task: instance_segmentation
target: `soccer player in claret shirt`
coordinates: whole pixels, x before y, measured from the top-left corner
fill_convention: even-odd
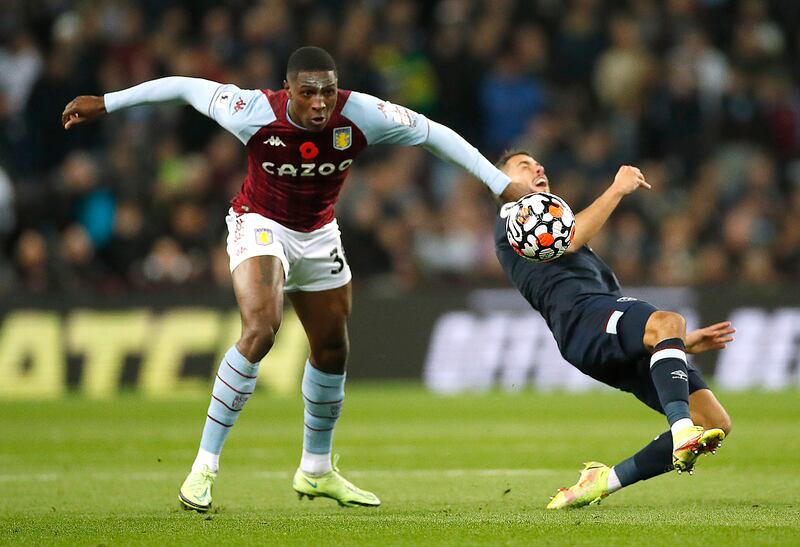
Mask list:
[[[541,313],[554,336],[564,358],[582,372],[608,385],[633,394],[645,404],[666,416],[670,427],[637,453],[610,468],[599,462],[587,462],[575,486],[560,489],[547,505],[549,509],[572,508],[596,503],[622,487],[674,470],[691,472],[700,454],[714,452],[731,429],[731,420],[696,368],[687,362],[686,354],[720,349],[733,340],[734,329],[728,321],[686,333],[684,318],[677,313],[659,310],[647,302],[624,296],[613,272],[588,246],[623,197],[641,188],[650,188],[640,169],[622,165],[608,189],[586,209],[577,214],[574,238],[565,255],[551,262],[533,263],[518,256],[507,240],[505,225],[508,206],[501,207],[495,226],[496,253],[506,274],[532,307]],[[542,166],[526,151],[512,151],[502,157],[496,166],[516,180],[526,181],[530,192],[550,192],[549,181]]]
[[[302,459],[292,484],[301,497],[329,497],[346,506],[377,506],[381,503],[376,495],[356,487],[341,476],[331,462],[332,435],[344,401],[345,366],[348,350],[347,319],[351,310],[351,272],[344,254],[333,209],[352,162],[366,146],[374,144],[420,145],[440,157],[467,170],[505,200],[517,199],[527,192],[524,184],[512,181],[455,132],[412,111],[368,95],[339,89],[335,61],[321,48],[303,46],[290,56],[283,90],[243,90],[234,85],[187,77],[169,77],[146,82],[128,89],[99,96],[78,96],[66,106],[61,119],[66,129],[99,116],[137,105],[170,102],[189,104],[236,136],[247,147],[248,173],[239,193],[233,198],[227,219],[228,231],[227,247],[235,294],[242,318],[242,336],[227,352],[219,366],[196,460],[180,491],[179,501],[187,508],[207,512],[224,441],[255,387],[259,363],[271,348],[282,317],[284,292],[288,295],[308,337],[311,349],[302,380],[302,394],[305,406]]]

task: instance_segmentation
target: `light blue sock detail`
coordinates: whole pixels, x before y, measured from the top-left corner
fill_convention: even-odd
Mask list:
[[[233,345],[226,353],[220,364],[214,384],[210,403],[200,445],[202,449],[215,454],[220,454],[223,445],[230,430],[255,387],[259,364],[250,363]]]
[[[330,454],[332,445],[333,431],[342,408],[346,375],[339,375],[322,372],[316,369],[307,361],[305,367],[302,383],[302,391],[304,402],[304,437],[303,448],[308,452],[318,454]]]

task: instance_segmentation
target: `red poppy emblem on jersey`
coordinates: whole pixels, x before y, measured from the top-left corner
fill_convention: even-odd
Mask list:
[[[303,159],[312,159],[316,158],[319,153],[319,148],[312,142],[308,141],[301,144],[299,148],[301,155]]]

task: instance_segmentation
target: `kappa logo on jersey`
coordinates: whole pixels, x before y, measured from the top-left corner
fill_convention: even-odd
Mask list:
[[[617,302],[629,302],[636,301],[639,299],[632,297],[624,296],[617,299]]]
[[[263,245],[265,246],[271,244],[273,241],[273,235],[272,230],[265,228],[255,228],[255,237],[257,245]]]
[[[264,144],[267,144],[272,146],[276,146],[285,147],[286,145],[281,139],[281,138],[275,135],[271,135],[267,140],[263,141]]]
[[[239,98],[234,105],[234,114],[244,109],[245,105],[246,107],[246,102],[241,98]]]
[[[338,127],[333,130],[333,148],[339,150],[344,150],[350,147],[352,143],[352,129],[351,125],[346,127]]]

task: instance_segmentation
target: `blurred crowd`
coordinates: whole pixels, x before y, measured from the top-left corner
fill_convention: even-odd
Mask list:
[[[579,211],[607,188],[620,164],[640,165],[654,189],[627,197],[593,244],[626,285],[792,284],[800,273],[800,153],[800,2],[789,0],[443,0],[427,2],[404,0],[231,0],[226,2],[159,0],[5,0],[0,23],[0,291],[47,292],[81,290],[102,292],[229,284],[224,217],[247,169],[243,147],[235,138],[189,107],[159,106],[130,109],[66,132],[60,126],[61,109],[77,94],[101,94],[167,75],[197,76],[250,88],[280,88],[288,55],[301,44],[325,46],[338,62],[340,87],[370,93],[418,111],[456,130],[493,160],[509,147],[528,150],[546,166],[552,189]],[[496,207],[483,185],[418,148],[374,147],[356,161],[336,212],[356,284],[401,291],[421,286],[503,282],[490,235]]]

